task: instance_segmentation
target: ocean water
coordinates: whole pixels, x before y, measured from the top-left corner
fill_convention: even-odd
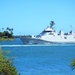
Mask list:
[[[13,61],[15,66],[16,66],[18,72],[22,75],[75,75],[75,70],[72,70],[70,64],[73,58],[74,60],[75,56],[75,46],[74,44],[68,45],[70,44],[66,45],[23,45],[20,39],[16,39],[15,41],[11,43],[10,40],[8,44],[8,42],[0,42],[0,44],[2,47],[2,49],[6,51],[7,50],[11,51],[9,52],[11,53],[6,56],[10,57],[14,57],[14,61]]]

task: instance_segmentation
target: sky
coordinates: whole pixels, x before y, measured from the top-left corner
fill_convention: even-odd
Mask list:
[[[38,34],[48,26],[50,25],[50,21],[54,21],[55,23],[55,27],[54,27],[56,31],[57,29],[58,33],[60,30],[64,30],[62,31],[67,32],[71,30],[71,29],[75,30],[75,0],[0,0],[0,31],[2,31],[2,28],[6,29],[7,27],[15,29],[13,31],[15,36],[16,35],[36,35]],[[72,27],[69,26],[71,25]]]

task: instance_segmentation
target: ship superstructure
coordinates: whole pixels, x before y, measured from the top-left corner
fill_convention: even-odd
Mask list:
[[[66,33],[64,33],[64,32],[60,30],[58,34],[57,31],[54,30],[54,23],[55,25],[54,21],[51,21],[50,26],[49,26],[45,29],[38,35],[37,36],[33,36],[30,38],[25,38],[23,37],[21,38],[23,42],[27,43],[32,44],[30,43],[34,44],[38,44],[49,43],[75,43],[75,33],[72,29],[70,32]],[[26,42],[26,41],[27,41],[28,42]]]

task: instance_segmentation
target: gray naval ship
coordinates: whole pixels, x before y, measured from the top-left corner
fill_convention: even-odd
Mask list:
[[[64,32],[60,30],[58,34],[57,31],[54,30],[54,25],[55,25],[54,21],[51,21],[50,26],[49,26],[42,31],[39,35],[28,37],[21,37],[21,41],[22,40],[24,44],[68,44],[75,43],[75,33],[72,29],[70,32],[66,33],[64,33]]]

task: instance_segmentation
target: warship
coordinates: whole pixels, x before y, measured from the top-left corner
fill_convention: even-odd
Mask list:
[[[68,44],[75,43],[75,32],[72,30],[67,33],[64,33],[61,29],[58,34],[56,30],[54,30],[54,25],[55,25],[54,21],[51,21],[50,26],[46,26],[48,27],[44,29],[39,35],[28,37],[20,37],[24,44],[65,44],[63,43]]]

